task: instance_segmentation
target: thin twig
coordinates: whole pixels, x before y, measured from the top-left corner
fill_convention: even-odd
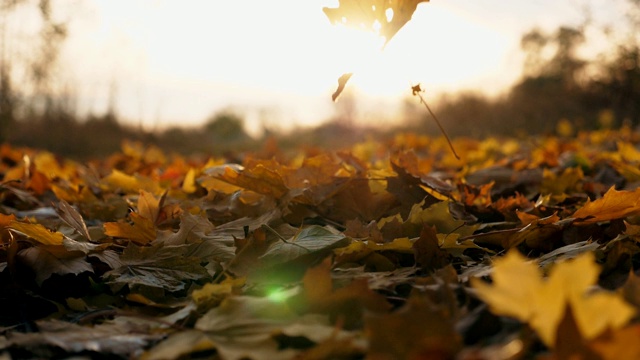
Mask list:
[[[431,115],[435,121],[437,125],[447,141],[450,148],[454,156],[459,160],[461,159],[456,152],[450,139],[437,117],[431,109],[422,95],[423,90],[421,90],[419,85],[417,85],[412,87],[413,95],[417,95],[420,99],[421,103],[424,104],[426,108]]]

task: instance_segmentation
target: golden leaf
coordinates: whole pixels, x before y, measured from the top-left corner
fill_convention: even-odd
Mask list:
[[[590,224],[598,222],[624,218],[628,216],[640,213],[640,187],[634,191],[618,191],[611,187],[602,198],[593,201],[589,201],[571,216],[576,219],[575,223],[580,224]]]
[[[115,237],[128,239],[139,245],[145,245],[155,240],[157,235],[154,223],[150,220],[136,213],[131,213],[130,216],[133,225],[125,222],[108,222],[103,224],[105,235]]]
[[[59,232],[53,232],[49,230],[40,224],[25,223],[16,221],[10,221],[8,228],[14,230],[27,236],[33,239],[42,244],[47,245],[62,245],[63,243],[64,235]]]
[[[546,345],[551,347],[555,345],[557,328],[562,320],[567,306],[571,308],[579,331],[584,339],[593,339],[607,329],[616,329],[627,323],[636,311],[617,294],[604,292],[588,293],[589,288],[597,282],[599,271],[592,253],[585,253],[573,260],[557,264],[551,271],[548,279],[544,280],[536,264],[528,261],[516,251],[511,251],[503,258],[495,261],[492,286],[487,284],[478,279],[471,279],[472,286],[476,289],[478,296],[489,305],[492,312],[499,315],[510,316],[527,323],[535,330]]]

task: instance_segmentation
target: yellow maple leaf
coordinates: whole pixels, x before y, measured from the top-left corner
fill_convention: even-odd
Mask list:
[[[576,219],[576,223],[581,224],[589,224],[597,222],[605,221],[624,218],[628,216],[640,213],[640,187],[634,191],[618,191],[611,187],[602,198],[593,201],[589,201],[581,208],[576,211],[572,217]]]
[[[49,230],[40,224],[19,222],[14,220],[10,222],[8,228],[14,230],[27,236],[33,239],[42,244],[47,245],[62,245],[63,243],[64,235],[59,232],[53,232]]]
[[[510,251],[505,257],[495,261],[492,286],[477,279],[471,279],[471,283],[480,298],[487,303],[494,314],[513,317],[530,325],[537,333],[547,346],[554,347],[558,326],[562,320],[566,308],[570,307],[574,315],[577,326],[582,337],[586,339],[593,339],[607,329],[616,329],[626,324],[635,313],[634,309],[617,294],[605,292],[592,293],[587,290],[597,282],[599,271],[592,253],[586,253],[573,260],[560,263],[554,266],[545,281],[537,264],[528,261],[516,251]]]

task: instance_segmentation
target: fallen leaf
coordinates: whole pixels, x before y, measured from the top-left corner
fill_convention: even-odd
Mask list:
[[[82,216],[79,212],[68,203],[64,200],[61,199],[58,204],[56,211],[62,220],[70,226],[86,239],[91,240],[89,232]]]
[[[209,274],[197,258],[185,256],[188,246],[165,246],[159,244],[148,247],[141,247],[131,243],[124,250],[120,258],[122,265],[104,274],[105,278],[116,292],[125,286],[132,288],[139,286],[144,286],[163,289],[172,292],[180,291],[185,289],[189,281],[202,280],[209,278]]]
[[[416,264],[422,268],[425,272],[432,272],[449,264],[449,253],[439,248],[439,241],[434,227],[426,225],[425,224],[417,241],[413,243],[413,250]]]
[[[242,188],[254,191],[260,194],[272,196],[277,199],[283,197],[288,191],[288,190],[281,175],[274,171],[259,164],[256,167],[248,169],[228,166],[224,167],[224,172],[221,174],[214,173],[209,169],[204,172],[211,174],[215,177],[232,185]]]
[[[133,224],[129,224],[128,222],[109,222],[103,224],[105,235],[114,237],[127,239],[137,244],[143,245],[148,244],[157,239],[157,234],[155,226],[151,220],[136,213],[130,213],[129,216]]]
[[[156,199],[154,195],[144,190],[140,190],[137,203],[138,214],[142,217],[150,220],[153,224],[157,223],[159,212],[167,192],[164,192],[160,199]]]
[[[342,246],[349,241],[344,235],[335,233],[321,226],[313,225],[300,230],[292,237],[285,240],[276,241],[260,258],[263,261],[268,264],[284,263],[309,254],[318,253]]]
[[[139,175],[129,175],[123,172],[113,169],[111,174],[102,179],[107,188],[116,191],[123,191],[127,193],[138,193],[142,189],[155,194],[163,192],[158,183],[147,177]]]
[[[368,356],[372,359],[444,359],[453,358],[461,346],[461,339],[454,329],[454,319],[450,318],[447,313],[430,302],[425,296],[416,295],[410,297],[401,308],[391,314],[366,314],[365,319],[365,332],[369,342]]]
[[[587,290],[596,283],[598,276],[598,268],[594,261],[592,253],[583,254],[572,260],[559,263],[552,268],[548,279],[544,280],[536,264],[528,261],[516,251],[510,251],[505,257],[494,261],[493,284],[489,285],[476,278],[471,279],[472,286],[476,289],[478,296],[489,305],[492,312],[498,315],[510,316],[528,324],[535,330],[546,345],[551,347],[555,346],[558,326],[562,320],[566,307],[571,306],[577,326],[583,338],[590,340],[609,328],[616,329],[626,324],[635,313],[634,309],[617,294],[601,291],[587,294]]]
[[[62,245],[64,237],[63,233],[57,232],[53,232],[44,227],[43,225],[34,223],[26,223],[13,220],[9,224],[8,229],[13,230],[26,236],[42,244],[47,245]]]
[[[60,349],[72,354],[93,354],[98,357],[109,356],[120,358],[130,358],[152,343],[161,339],[164,335],[160,333],[150,333],[146,327],[132,323],[104,324],[99,324],[92,327],[82,326],[58,320],[46,320],[37,322],[38,332],[30,333],[13,333],[10,340],[5,345],[10,346],[34,349],[46,346],[56,349]]]
[[[25,249],[18,252],[18,257],[34,270],[36,284],[41,285],[54,274],[62,275],[71,274],[79,274],[85,272],[93,272],[93,268],[87,261],[84,253],[76,251],[68,251],[62,246],[39,246]]]
[[[182,358],[187,354],[199,352],[215,349],[215,344],[204,332],[196,330],[188,330],[173,334],[156,345],[141,355],[140,360],[170,360]]]
[[[640,343],[638,340],[640,337],[640,325],[636,324],[610,332],[592,341],[589,345],[601,358],[603,360],[636,360],[640,358]]]
[[[576,224],[589,224],[623,218],[640,213],[640,187],[634,191],[618,191],[612,186],[603,196],[603,197],[593,201],[589,201],[572,215]]]

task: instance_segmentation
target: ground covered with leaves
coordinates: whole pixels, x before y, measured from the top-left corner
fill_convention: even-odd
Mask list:
[[[634,271],[640,267],[640,135],[626,129],[583,133],[574,138],[545,137],[520,139],[454,140],[461,161],[455,158],[443,139],[404,134],[385,142],[367,141],[343,150],[302,149],[290,155],[270,142],[263,151],[226,158],[186,158],[125,141],[119,154],[82,164],[42,151],[1,146],[0,151],[0,350],[4,358],[275,359],[640,359],[640,280]]]

